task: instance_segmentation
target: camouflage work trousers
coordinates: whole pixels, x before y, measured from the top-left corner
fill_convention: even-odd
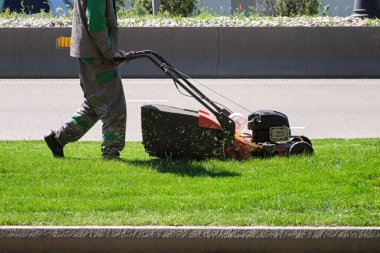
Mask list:
[[[100,59],[80,59],[80,84],[84,94],[84,101],[72,116],[56,133],[57,141],[62,145],[79,140],[100,118],[102,125],[103,142],[101,146],[102,156],[118,156],[120,152],[125,146],[126,118],[126,103],[121,79],[115,66],[111,62]]]

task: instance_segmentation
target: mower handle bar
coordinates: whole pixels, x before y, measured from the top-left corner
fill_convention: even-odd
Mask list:
[[[142,50],[140,51],[135,51],[131,53],[130,53],[125,57],[114,57],[114,61],[117,62],[128,62],[135,59],[147,57],[149,58],[150,55],[152,55],[161,61],[166,63],[168,64],[166,60],[158,54],[158,53],[151,50]]]
[[[143,50],[141,51],[136,51],[125,57],[115,57],[114,60],[116,62],[128,62],[135,59],[143,58],[147,58],[151,61],[165,73],[171,77],[175,82],[183,88],[203,105],[208,109],[215,114],[214,111],[218,114],[222,113],[229,117],[230,113],[224,108],[221,108],[217,105],[192,84],[187,79],[183,74],[174,69],[165,59],[156,52],[151,50]],[[185,81],[186,85],[180,82],[180,80]],[[204,100],[208,103],[204,103],[203,99]],[[210,105],[206,104],[209,103]]]
[[[186,76],[185,76],[174,68],[161,56],[157,52],[150,50],[144,50],[140,51],[136,51],[130,54],[125,57],[115,57],[114,60],[116,62],[128,62],[135,59],[143,58],[147,58],[159,68],[166,74],[173,79],[174,82],[180,86],[200,103],[213,113],[218,120],[221,125],[222,129],[226,134],[228,136],[232,136],[232,139],[228,139],[229,145],[233,145],[233,138],[235,131],[235,125],[233,121],[229,118],[230,112],[226,109],[220,107],[206,96],[188,80]]]

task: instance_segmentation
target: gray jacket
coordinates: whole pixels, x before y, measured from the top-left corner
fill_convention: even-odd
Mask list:
[[[104,58],[109,60],[113,59],[114,53],[118,51],[117,43],[118,37],[117,19],[114,0],[75,0],[74,3],[71,42],[70,56],[78,58]]]

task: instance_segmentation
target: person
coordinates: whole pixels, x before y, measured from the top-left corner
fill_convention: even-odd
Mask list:
[[[46,143],[50,149],[54,157],[63,158],[64,154],[63,150],[65,145],[78,140],[100,119],[102,123],[102,130],[103,140],[101,146],[102,158],[109,160],[115,160],[120,159],[120,153],[123,149],[125,145],[126,117],[126,103],[121,79],[117,68],[118,62],[113,61],[115,57],[126,57],[134,52],[127,53],[118,50],[117,44],[118,36],[117,22],[115,4],[115,0],[74,0],[70,56],[80,59],[79,60],[80,71],[79,75],[81,88],[84,94],[84,101],[71,118],[56,131],[52,130],[49,134],[44,137]]]

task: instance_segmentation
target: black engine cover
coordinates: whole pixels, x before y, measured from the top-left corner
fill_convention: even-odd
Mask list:
[[[162,158],[171,157],[177,159],[194,159],[198,160],[212,158],[220,158],[223,154],[223,134],[221,130],[215,129],[202,128],[198,126],[198,111],[186,110],[164,105],[146,105],[141,107],[141,116],[143,144],[147,153],[153,156]]]
[[[252,136],[252,141],[256,143],[272,142],[270,138],[270,128],[275,127],[289,127],[289,122],[287,116],[284,114],[276,111],[268,110],[259,110],[249,115],[248,120],[248,127],[252,132],[253,138]]]

